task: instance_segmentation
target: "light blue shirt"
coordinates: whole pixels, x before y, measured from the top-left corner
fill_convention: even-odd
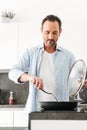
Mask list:
[[[67,79],[70,69],[72,65],[75,61],[75,58],[72,53],[65,49],[57,45],[56,47],[56,51],[53,60],[55,61],[53,62],[54,64],[55,79],[56,85],[56,96],[59,102],[60,101],[69,101],[69,91],[67,87]],[[9,72],[9,79],[13,80],[16,83],[18,83],[18,79],[22,73],[27,72],[32,75],[39,76],[40,72],[39,73],[41,60],[42,59],[42,55],[44,51],[44,47],[43,44],[42,44],[32,48],[31,49],[27,49],[24,53],[22,57],[21,57],[19,62],[15,65],[14,66]],[[32,83],[29,83],[29,94],[26,105],[26,110],[28,113],[39,110],[38,109],[38,91],[35,86],[34,87]],[[43,64],[46,65],[46,64],[47,63]]]

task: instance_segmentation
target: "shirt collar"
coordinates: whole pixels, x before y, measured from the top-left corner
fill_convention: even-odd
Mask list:
[[[56,50],[61,51],[62,51],[62,47],[57,44],[56,49]]]
[[[62,51],[62,47],[57,44],[56,49],[56,50],[61,51]],[[44,44],[40,44],[39,48],[44,50]]]

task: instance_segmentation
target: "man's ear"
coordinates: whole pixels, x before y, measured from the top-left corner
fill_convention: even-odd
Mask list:
[[[62,31],[62,27],[59,32],[59,37]]]
[[[41,27],[40,29],[42,33],[43,29],[43,28]]]

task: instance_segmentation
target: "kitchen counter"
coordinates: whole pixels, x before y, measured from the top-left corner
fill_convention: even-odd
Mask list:
[[[1,103],[0,108],[25,108],[25,105],[23,104],[15,104],[11,105],[7,104],[3,104],[3,106]]]
[[[30,121],[33,120],[58,120],[62,119],[67,120],[87,120],[87,112],[83,112],[71,111],[47,111],[45,112],[33,112],[29,114],[29,117]]]
[[[66,121],[71,120],[79,120],[79,121],[83,120],[87,120],[87,104],[78,104],[77,110],[73,111],[44,111],[40,112],[42,111],[34,112],[30,113],[29,116],[29,129],[31,130],[32,122],[32,121],[36,122],[34,121],[42,121],[47,120],[45,121],[50,120],[68,120]]]
[[[25,105],[21,104],[14,105],[10,105],[6,104],[8,105],[0,105],[0,111],[12,111],[19,110],[17,111],[24,110],[25,109]]]
[[[25,128],[21,127],[13,127],[15,128],[9,127],[0,127],[0,130],[28,130],[30,129],[23,127]]]
[[[87,129],[83,127],[87,126],[87,113],[83,112],[69,111],[50,111],[48,112],[33,112],[29,114],[29,130],[33,130],[37,129],[39,130],[43,129],[43,125],[44,127],[44,129],[54,129],[56,130],[61,129],[65,129],[66,126],[66,130],[68,127],[68,130],[71,129],[71,125],[72,127],[72,129],[78,129],[78,127],[79,125],[81,129]]]

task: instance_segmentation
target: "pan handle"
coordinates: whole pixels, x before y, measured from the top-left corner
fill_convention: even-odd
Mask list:
[[[52,93],[50,93],[46,91],[41,88],[39,89],[42,90],[44,93],[49,94],[53,96],[58,103],[58,100],[56,96]]]

